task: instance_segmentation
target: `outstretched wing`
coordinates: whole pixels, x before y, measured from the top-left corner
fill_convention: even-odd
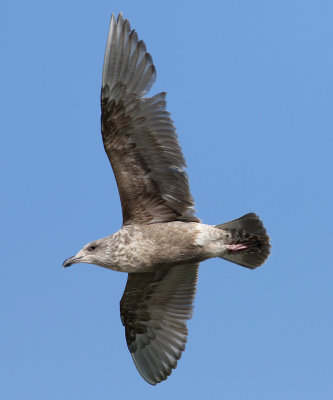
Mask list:
[[[153,385],[166,379],[176,367],[184,349],[188,334],[186,322],[192,316],[198,271],[198,264],[178,266],[147,273],[129,273],[127,283],[120,305],[121,320],[125,327],[126,341],[134,362],[141,376],[149,383]]]
[[[131,31],[129,22],[120,13],[117,19],[112,14],[104,61],[101,99],[102,117],[101,115],[103,143],[115,175],[121,200],[124,225],[133,224],[143,224],[176,220],[200,222],[195,215],[194,202],[190,192],[187,175],[184,169],[186,165],[170,115],[166,110],[166,93],[160,93],[150,98],[142,98],[152,86],[156,78],[156,74],[152,59],[143,42],[139,41],[135,30]]]

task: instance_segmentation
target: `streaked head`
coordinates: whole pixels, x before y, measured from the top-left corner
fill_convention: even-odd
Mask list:
[[[105,237],[107,238],[100,239],[89,243],[84,246],[76,255],[71,257],[67,259],[63,262],[63,267],[65,268],[77,263],[85,263],[94,264],[105,267],[107,263],[108,256],[110,252],[109,249],[110,237]]]

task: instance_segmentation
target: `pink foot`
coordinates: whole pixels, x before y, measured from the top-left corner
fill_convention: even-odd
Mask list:
[[[246,249],[249,247],[245,244],[229,244],[231,245],[227,245],[227,248],[232,251],[237,251],[245,249]]]

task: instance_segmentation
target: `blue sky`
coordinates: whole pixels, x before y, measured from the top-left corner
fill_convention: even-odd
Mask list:
[[[0,165],[2,173],[1,216],[1,268],[0,291],[1,332],[0,393],[2,399],[68,399],[72,400],[125,398],[262,400],[330,398],[333,394],[332,369],[332,239],[333,27],[332,23],[333,3],[329,1],[97,1],[3,1],[0,12],[0,31],[2,38],[0,72],[1,132]],[[253,211],[261,216],[272,239],[273,250],[268,262],[257,271],[250,271],[218,259],[205,262],[201,266],[194,316],[189,325],[190,334],[186,350],[177,369],[167,381],[154,388],[146,384],[136,371],[127,348],[119,315],[119,303],[127,276],[90,265],[77,265],[64,271],[60,264],[86,243],[116,231],[121,226],[121,211],[116,185],[101,142],[99,98],[103,59],[110,14],[123,11],[146,44],[157,69],[157,81],[151,92],[168,91],[168,109],[172,114],[188,165],[191,187],[199,215],[206,223],[217,224]]]

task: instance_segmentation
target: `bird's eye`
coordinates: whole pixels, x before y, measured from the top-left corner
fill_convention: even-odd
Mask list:
[[[89,246],[88,250],[91,251],[95,250],[97,246],[96,245],[92,245],[90,246]]]

